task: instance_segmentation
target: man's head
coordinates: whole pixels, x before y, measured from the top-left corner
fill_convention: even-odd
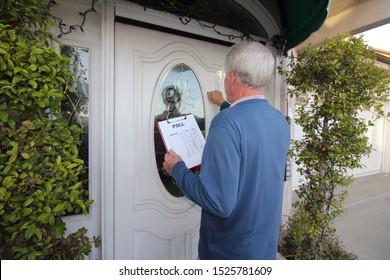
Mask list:
[[[257,42],[242,42],[236,44],[231,47],[226,57],[225,64],[226,76],[231,72],[233,72],[239,84],[256,89],[262,89],[270,80],[273,74],[275,62],[273,55],[270,49]]]

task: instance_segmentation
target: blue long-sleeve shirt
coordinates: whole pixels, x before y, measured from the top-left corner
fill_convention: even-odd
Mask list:
[[[281,219],[285,162],[290,139],[290,132],[288,124],[283,115],[269,104],[266,100],[253,99],[241,102],[226,110],[221,111],[212,121],[202,157],[201,170],[199,176],[188,170],[183,162],[176,163],[172,170],[172,175],[179,187],[188,198],[202,207],[202,211],[199,246],[199,259],[275,259],[277,251],[278,235]]]

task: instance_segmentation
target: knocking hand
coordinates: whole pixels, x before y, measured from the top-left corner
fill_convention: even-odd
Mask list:
[[[222,95],[221,91],[217,90],[213,90],[215,91],[211,91],[207,92],[207,95],[210,101],[215,104],[219,106],[221,106],[225,101],[225,100]]]
[[[163,169],[164,167],[165,172],[171,175],[173,166],[178,162],[183,160],[182,159],[179,155],[177,155],[171,148],[164,156]]]

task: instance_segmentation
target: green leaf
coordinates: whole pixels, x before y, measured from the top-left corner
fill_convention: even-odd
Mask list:
[[[59,76],[56,76],[56,79],[62,83],[65,84],[66,83],[65,79]]]
[[[34,198],[30,198],[28,199],[23,203],[23,207],[26,207],[30,205],[34,200]]]
[[[78,182],[71,188],[74,190],[76,190],[80,188],[81,186],[82,188],[83,182]]]
[[[71,169],[76,167],[79,165],[76,163],[72,163],[74,164],[69,164],[67,167],[67,169]]]
[[[76,202],[81,208],[83,211],[83,213],[86,209],[84,202],[80,199],[79,198]]]
[[[22,78],[22,76],[18,75],[16,76],[14,76],[12,80],[12,83],[15,84],[19,82]]]
[[[34,80],[29,80],[29,84],[34,88],[32,89],[36,89],[38,86],[37,82]]]
[[[50,72],[51,70],[49,66],[45,65],[42,65],[37,68],[40,70],[46,72]]]
[[[54,213],[58,213],[63,211],[66,207],[66,203],[63,203],[58,205],[52,210]]]
[[[11,141],[10,144],[13,148],[12,150],[16,152],[18,149],[18,143],[14,141]]]
[[[54,91],[56,92],[52,92],[48,94],[49,96],[62,98],[63,96],[63,94],[58,92],[59,91]]]
[[[62,160],[62,159],[61,155],[58,155],[56,159],[57,166],[58,165],[60,165]]]
[[[8,173],[12,166],[13,165],[8,165],[4,168],[3,173],[4,175]]]
[[[36,91],[32,93],[32,96],[35,97],[43,97],[45,94],[41,91]]]
[[[34,48],[31,52],[31,54],[38,55],[43,53],[45,51],[43,49],[39,48]]]
[[[31,54],[30,57],[29,61],[34,64],[35,64],[37,60],[35,55],[33,54]]]
[[[15,125],[16,123],[14,119],[10,119],[9,118],[8,123],[11,128],[15,128]]]
[[[54,234],[57,238],[61,238],[64,235],[66,228],[64,223],[60,224],[56,224],[52,229]]]
[[[0,120],[4,122],[7,122],[9,117],[9,116],[8,112],[4,111],[1,111],[0,114]]]
[[[14,68],[15,67],[14,62],[10,59],[7,60],[8,65],[10,68]]]
[[[11,157],[9,159],[8,163],[10,163],[14,162],[17,158],[17,154],[13,154],[15,155],[11,155]]]
[[[8,176],[4,178],[2,182],[2,183],[5,188],[9,188],[12,183],[13,179],[11,176]]]
[[[69,197],[71,202],[74,202],[79,196],[80,192],[78,191],[71,191]]]
[[[24,70],[24,69],[20,67],[16,67],[15,66],[14,71],[15,74],[20,72]]]
[[[42,233],[40,229],[38,228],[37,227],[34,231],[35,235],[37,236],[39,240],[42,240]]]
[[[77,158],[73,160],[75,162],[81,165],[85,164],[83,163],[85,162],[81,159]]]
[[[11,83],[7,80],[0,80],[0,85],[7,86],[7,85],[11,85]]]
[[[29,67],[31,71],[36,71],[37,67],[37,65],[35,64],[31,64]]]
[[[37,221],[44,222],[46,221],[50,214],[51,213],[45,213],[47,212],[43,213],[39,216],[38,215]]]
[[[48,191],[52,191],[52,185],[50,183],[46,183],[45,186],[46,190]]]
[[[29,260],[36,260],[37,257],[42,256],[42,252],[40,251],[32,251],[34,252],[29,252],[27,258]]]
[[[46,106],[43,100],[41,99],[37,99],[35,102],[37,103],[39,107],[44,108],[46,108]]]
[[[29,215],[33,212],[33,209],[29,208],[26,208],[22,210],[22,216],[25,217]]]
[[[36,227],[35,225],[30,225],[27,229],[25,233],[25,237],[27,240],[31,238],[34,235]]]
[[[22,157],[25,159],[30,159],[30,155],[26,153],[21,153]]]

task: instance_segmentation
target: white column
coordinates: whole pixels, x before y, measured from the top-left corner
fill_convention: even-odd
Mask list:
[[[115,5],[110,1],[103,1],[102,6],[102,80],[102,98],[104,101],[101,108],[102,116],[102,170],[101,174],[102,188],[102,247],[102,259],[114,259],[114,156],[114,93],[114,43]]]
[[[384,151],[383,153],[382,168],[382,172],[385,173],[390,174],[390,117],[385,118],[384,130],[384,134],[383,147]],[[390,98],[388,98],[386,102],[384,107],[385,111],[386,114],[390,112]]]

